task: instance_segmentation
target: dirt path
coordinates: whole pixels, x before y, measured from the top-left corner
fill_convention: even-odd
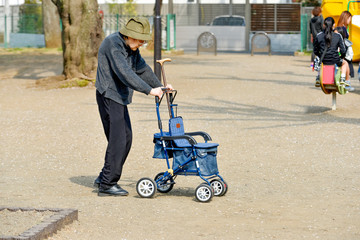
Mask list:
[[[136,94],[129,108],[132,120],[134,139],[132,150],[126,164],[120,184],[131,193],[126,198],[99,198],[92,184],[102,165],[106,142],[98,114],[94,87],[46,90],[35,88],[35,79],[62,73],[61,54],[7,54],[0,57],[0,205],[19,207],[39,207],[74,208],[79,210],[79,220],[64,228],[50,239],[56,240],[73,239],[207,239],[355,239],[360,239],[360,85],[357,80],[352,82],[357,92],[338,97],[336,112],[331,110],[331,97],[313,86],[315,74],[309,69],[309,57],[277,56],[250,56],[245,54],[193,55],[172,56],[173,62],[166,65],[167,80],[178,90],[178,114],[183,116],[186,129],[190,131],[203,130],[209,133],[215,142],[220,143],[218,161],[220,172],[229,185],[229,192],[223,197],[214,198],[210,203],[203,204],[195,201],[194,190],[201,182],[198,177],[178,177],[173,190],[166,194],[157,193],[153,199],[139,199],[135,189],[136,182],[142,177],[153,177],[159,172],[166,170],[165,161],[152,159],[153,150],[152,135],[157,129],[154,101],[150,96]],[[153,67],[152,56],[147,56],[147,62]]]

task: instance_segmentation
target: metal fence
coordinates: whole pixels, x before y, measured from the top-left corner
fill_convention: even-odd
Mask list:
[[[10,28],[11,33],[27,33],[38,34],[42,34],[44,33],[43,26],[42,15],[20,15],[16,16],[12,15],[8,19],[10,22],[11,30]]]
[[[300,32],[301,26],[300,17],[301,5],[297,3],[295,4],[251,4],[251,31],[265,31],[275,33],[289,33]],[[161,9],[162,17],[162,30],[166,32],[166,16],[171,10],[176,16],[176,26],[194,26],[209,25],[216,16],[223,15],[238,15],[245,16],[245,4],[210,4],[190,3],[188,4],[174,4],[172,10],[169,9],[167,4],[163,4]],[[11,6],[11,16],[4,17],[4,8],[0,6],[0,44],[4,41],[5,35],[5,26],[7,32],[16,33],[26,33],[43,34],[42,21],[41,5],[31,5]],[[100,5],[98,10],[102,10],[104,14],[103,21],[103,29],[106,35],[119,30],[131,16],[127,15],[110,14],[109,5]],[[153,21],[153,4],[136,4],[136,12],[138,16],[146,16],[152,25]],[[265,18],[260,13],[259,9],[263,9],[262,12],[267,14]],[[307,35],[307,46],[312,46],[309,42],[309,38]],[[6,25],[5,21],[9,22]]]
[[[120,30],[126,23],[130,18],[135,16],[130,15],[110,14],[108,15],[104,15],[103,20],[103,30],[106,36],[112,33]],[[142,17],[146,17],[149,21],[151,26],[153,25],[153,16],[147,15],[142,15]],[[162,27],[164,31],[166,27],[166,16],[162,16]]]
[[[276,33],[289,33],[300,32],[300,24],[301,4],[251,4],[251,31],[260,31]]]
[[[295,3],[293,4],[251,4],[252,25],[256,26],[252,31],[266,31],[267,26],[260,30],[259,27],[269,24],[276,26],[282,30],[280,31],[293,31],[294,28],[300,30],[300,3]],[[176,13],[176,24],[179,26],[187,26],[208,25],[216,16],[223,15],[238,15],[245,16],[245,4],[212,4],[190,3],[188,4],[174,4],[172,10],[175,15]],[[28,5],[12,6],[11,9],[11,14],[12,22],[16,22],[23,16],[30,16],[31,21],[40,22],[41,16],[42,16],[40,4],[26,4]],[[127,17],[126,15],[112,14],[108,4],[99,5],[99,10],[102,10],[104,14],[105,27],[109,29],[116,29],[122,24]],[[137,15],[145,16],[149,17],[153,15],[153,4],[136,4],[136,11]],[[166,16],[170,11],[168,4],[162,4],[161,15]],[[29,30],[24,31],[35,31],[32,26],[35,22],[29,23]],[[0,18],[3,18],[3,7],[0,6]],[[12,24],[12,28],[16,29],[16,24]],[[261,16],[260,9],[264,14],[266,15]],[[286,24],[286,22],[291,22],[292,24]],[[263,25],[259,24],[260,21]]]
[[[301,42],[302,50],[312,51],[313,49],[313,44],[311,41],[311,37],[309,23],[312,17],[312,13],[313,7],[302,7],[301,10]]]
[[[304,21],[302,24],[302,33],[301,31],[303,41],[304,41],[303,45],[304,49],[309,50],[307,51],[312,51],[313,47],[313,43],[311,41],[311,37],[309,23],[312,17],[312,13],[313,7],[303,7],[301,17],[302,15],[302,21]]]

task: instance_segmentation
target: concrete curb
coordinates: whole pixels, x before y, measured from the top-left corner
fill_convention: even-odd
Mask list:
[[[13,207],[8,207],[0,206],[0,211],[4,210],[15,211],[36,211],[40,212],[45,211],[50,211],[55,213],[48,218],[43,221],[39,224],[34,226],[17,236],[0,236],[0,240],[39,240],[47,238],[66,225],[71,223],[75,220],[78,220],[78,210],[74,209],[49,208],[27,208],[19,207],[21,208]]]

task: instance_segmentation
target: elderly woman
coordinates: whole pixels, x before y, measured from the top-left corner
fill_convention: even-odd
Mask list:
[[[127,105],[131,103],[134,90],[149,95],[161,97],[163,92],[161,88],[162,84],[141,56],[138,49],[147,41],[152,39],[150,33],[150,25],[147,19],[143,18],[131,18],[123,28],[118,32],[112,34],[105,38],[100,47],[98,54],[98,64],[96,81],[95,85],[96,89],[96,97],[99,111],[105,134],[108,141],[105,157],[105,162],[101,172],[95,181],[94,185],[99,187],[98,196],[125,196],[129,193],[117,184],[120,179],[123,167],[131,147],[132,141],[132,130]]]

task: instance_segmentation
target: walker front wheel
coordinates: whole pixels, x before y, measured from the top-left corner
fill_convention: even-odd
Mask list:
[[[207,184],[203,183],[196,188],[195,195],[198,201],[203,202],[209,202],[212,198],[214,194],[214,189]]]
[[[171,176],[164,177],[165,172],[160,172],[162,173],[157,174],[154,179],[157,184],[157,191],[161,192],[162,193],[166,193],[172,190],[174,183],[173,177]],[[161,179],[162,178],[164,179]]]
[[[228,185],[226,181],[224,180],[222,181],[224,185],[224,190],[220,196],[223,196],[227,193],[228,189]]]
[[[219,179],[215,179],[210,182],[211,186],[214,190],[214,196],[222,196],[225,191],[225,184]]]
[[[156,191],[156,184],[152,179],[148,178],[141,178],[137,183],[136,188],[138,195],[144,198],[152,198]]]

